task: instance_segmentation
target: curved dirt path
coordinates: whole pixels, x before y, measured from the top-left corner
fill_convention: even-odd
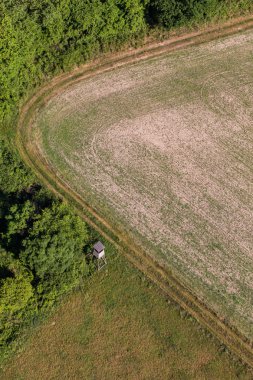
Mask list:
[[[60,75],[39,89],[27,102],[21,110],[16,137],[16,142],[21,155],[25,162],[32,168],[43,183],[55,193],[71,203],[76,209],[79,215],[109,241],[116,245],[119,250],[140,270],[159,286],[164,292],[212,333],[245,363],[253,368],[253,350],[251,342],[232,326],[229,326],[202,302],[168,270],[163,267],[133,242],[128,236],[124,236],[93,210],[92,205],[87,204],[64,180],[47,161],[43,155],[38,142],[30,139],[30,131],[33,127],[36,114],[45,103],[51,98],[73,84],[82,80],[127,64],[166,53],[212,40],[221,36],[227,36],[239,31],[253,28],[253,16],[246,18],[240,18],[217,28],[210,28],[201,32],[194,32],[190,34],[172,38],[161,43],[151,43],[138,49],[103,57],[95,62],[85,65],[69,73]]]

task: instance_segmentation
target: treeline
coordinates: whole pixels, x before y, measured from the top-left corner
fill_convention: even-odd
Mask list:
[[[134,43],[142,38],[150,28],[155,26],[169,28],[203,22],[236,14],[253,9],[252,0],[39,0],[1,0],[0,5],[0,124],[9,124],[18,113],[19,104],[26,94],[50,76],[86,61],[105,51],[118,49],[121,45]]]
[[[252,0],[149,0],[147,7],[147,19],[149,23],[154,26],[156,25],[165,27],[167,30],[173,27],[182,26],[199,25],[205,22],[216,21],[225,19],[251,11],[253,8]]]
[[[20,100],[28,91],[43,81],[47,77],[77,65],[97,55],[101,52],[117,48],[127,42],[143,36],[146,29],[144,17],[144,6],[140,0],[34,0],[1,0],[0,9],[0,121],[12,119],[13,115],[17,110]]]
[[[15,153],[11,151],[4,141],[0,139],[0,348],[6,347],[15,337],[24,323],[29,323],[40,315],[42,311],[45,312],[52,307],[59,297],[80,283],[80,279],[84,277],[88,270],[85,260],[85,250],[91,238],[85,224],[80,218],[73,214],[67,205],[54,197],[37,182],[32,173],[28,171]]]

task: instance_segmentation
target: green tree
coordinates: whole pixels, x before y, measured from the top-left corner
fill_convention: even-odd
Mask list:
[[[0,345],[4,344],[11,336],[17,328],[17,326],[21,324],[25,313],[31,312],[31,310],[36,311],[36,306],[33,288],[31,283],[32,279],[32,274],[24,267],[21,264],[18,260],[14,259],[12,255],[0,249]]]
[[[76,284],[78,268],[83,260],[83,248],[88,239],[88,235],[86,227],[82,220],[71,212],[66,204],[55,201],[52,206],[43,210],[41,214],[37,215],[33,224],[29,231],[29,235],[23,242],[24,249],[20,255],[22,262],[34,272],[35,277],[43,283],[58,284],[59,286],[68,282],[70,287],[72,286],[71,281]]]
[[[31,172],[27,170],[23,163],[15,152],[10,149],[7,145],[7,143],[0,139],[0,191],[8,193],[18,192],[32,185],[35,181],[35,179]]]
[[[32,218],[34,214],[35,210],[35,205],[29,200],[24,203],[15,204],[11,206],[8,213],[5,217],[6,227],[6,233],[2,236],[8,240],[10,240],[12,236],[18,234],[22,234],[27,228],[27,224]]]
[[[147,13],[148,15],[148,20],[152,25],[156,25],[163,26],[168,29],[178,24],[182,21],[185,9],[185,5],[179,0],[150,0]]]

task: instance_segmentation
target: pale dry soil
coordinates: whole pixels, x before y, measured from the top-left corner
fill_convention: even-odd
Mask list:
[[[61,177],[114,226],[130,236],[163,264],[170,267],[198,296],[252,339],[253,335],[253,172],[253,89],[253,30],[128,66],[84,80],[51,99],[37,118],[35,132],[40,134],[40,148]]]

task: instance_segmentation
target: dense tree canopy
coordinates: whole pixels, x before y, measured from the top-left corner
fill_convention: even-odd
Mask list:
[[[23,203],[14,204],[9,208],[8,213],[5,217],[6,225],[6,231],[5,236],[8,240],[12,238],[14,236],[12,235],[21,234],[22,236],[23,231],[24,231],[28,228],[28,224],[29,220],[33,217],[35,211],[35,207],[33,203],[29,200],[28,200]]]
[[[36,303],[34,297],[34,290],[31,283],[32,279],[32,274],[24,267],[22,265],[19,260],[14,259],[12,254],[10,252],[6,252],[0,248],[0,346],[10,339],[11,335],[15,329],[16,326],[21,322],[24,315],[32,307],[34,312],[36,309]]]
[[[20,256],[23,263],[35,273],[36,277],[44,281],[55,282],[61,282],[65,274],[71,270],[75,264],[83,255],[82,250],[87,241],[87,231],[83,222],[70,212],[69,208],[65,204],[55,201],[52,206],[45,209],[39,214],[35,216],[33,225],[29,230],[29,235],[23,241],[24,250],[22,251]]]
[[[16,192],[20,192],[22,189],[27,188],[32,185],[35,179],[31,172],[27,170],[20,159],[16,153],[11,151],[3,140],[0,140],[0,191],[8,193]]]
[[[74,214],[66,204],[50,195],[41,185],[35,183],[36,179],[24,165],[16,154],[4,141],[0,139],[0,156],[2,160],[0,168],[0,346],[4,345],[13,339],[20,325],[38,313],[38,309],[50,307],[54,304],[60,295],[76,286],[85,272],[85,260],[83,249],[89,240],[86,226],[81,219]]]
[[[168,28],[185,25],[202,23],[208,21],[226,18],[232,15],[238,14],[243,11],[252,10],[253,8],[252,0],[150,0],[147,9],[148,20],[153,25],[159,25]]]

